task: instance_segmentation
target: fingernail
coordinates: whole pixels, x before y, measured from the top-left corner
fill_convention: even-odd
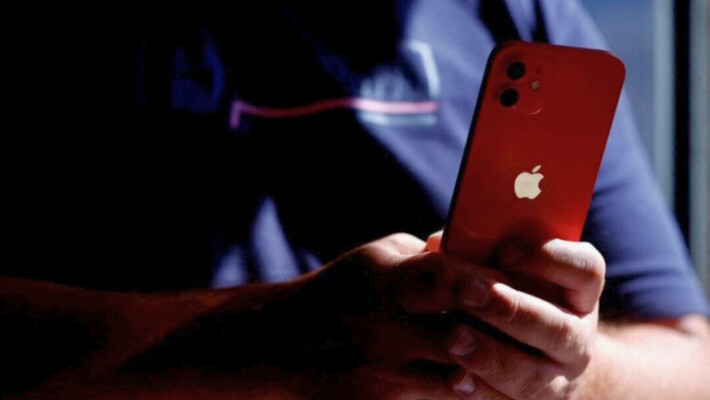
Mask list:
[[[475,389],[475,385],[472,378],[469,374],[466,374],[462,380],[458,382],[455,389],[459,392],[465,394],[469,394],[473,393]]]
[[[465,284],[462,290],[462,300],[465,305],[471,307],[481,307],[485,306],[488,302],[489,298],[488,289],[487,285],[483,282],[479,280],[472,280]]]
[[[430,251],[435,252],[439,251],[442,236],[441,232],[438,232],[431,235],[427,238],[427,250]]]
[[[456,339],[454,343],[450,349],[450,352],[455,355],[461,357],[466,356],[472,353],[476,346],[475,340],[471,334],[466,331],[462,331]]]
[[[517,244],[510,242],[500,247],[497,259],[499,266],[504,267],[508,267],[517,264],[522,261],[524,256],[524,252],[522,248]]]

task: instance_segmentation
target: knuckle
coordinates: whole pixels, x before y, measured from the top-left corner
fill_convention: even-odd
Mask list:
[[[551,379],[546,385],[545,392],[546,399],[555,398],[562,398],[567,399],[571,397],[571,393],[572,387],[571,387],[569,379],[564,376],[560,374]]]
[[[484,378],[489,377],[498,377],[507,375],[505,357],[505,351],[501,351],[497,346],[491,347],[484,338],[481,343],[479,342],[474,353],[463,358],[465,368]],[[479,340],[483,338],[477,337]]]
[[[368,250],[369,250],[374,253],[388,253],[392,251],[392,247],[388,241],[377,241],[368,246]]]
[[[386,241],[393,243],[404,242],[402,241],[407,240],[407,237],[411,235],[408,234],[403,232],[396,232],[388,235],[383,238]]]
[[[412,235],[407,233],[401,232],[397,232],[384,237],[381,241],[391,248],[395,250],[400,251],[406,248],[419,241],[419,239]]]
[[[504,300],[502,304],[503,309],[502,313],[506,321],[513,324],[517,323],[521,318],[521,311],[520,298],[517,296],[513,296],[508,299]]]
[[[596,281],[600,281],[604,279],[605,275],[606,266],[604,258],[592,244],[588,242],[582,242],[581,244],[584,250],[584,255],[580,261],[580,267],[590,278]]]
[[[367,267],[369,272],[373,273],[388,270],[397,266],[401,263],[402,257],[400,253],[395,251],[385,242],[379,240],[362,246],[350,254],[349,260],[356,265],[363,265]]]
[[[490,377],[505,375],[505,369],[504,364],[500,356],[495,355],[490,357],[482,357],[478,360],[474,360],[481,364],[480,368],[474,368],[482,375]]]
[[[554,333],[551,344],[552,344],[553,351],[561,353],[567,353],[571,351],[579,352],[578,348],[580,343],[580,336],[577,328],[573,322],[568,319],[561,319],[554,329]]]
[[[545,372],[538,368],[532,370],[529,375],[520,381],[518,391],[519,399],[547,399],[551,398],[548,384]]]
[[[474,353],[469,361],[473,367],[472,370],[483,377],[498,379],[509,376],[511,377],[515,375],[517,370],[514,357],[512,357],[510,348],[503,346],[491,346],[484,343]]]
[[[365,246],[364,250],[367,256],[371,258],[376,259],[383,257],[390,257],[394,255],[393,249],[389,246],[387,242],[379,241],[371,243]]]
[[[580,350],[579,355],[579,360],[580,366],[582,370],[586,369],[587,367],[590,363],[592,359],[592,353],[589,347],[589,346],[584,345]]]
[[[588,366],[592,359],[593,353],[591,344],[592,342],[591,337],[592,339],[593,332],[587,331],[580,335],[580,342],[578,343],[577,350],[578,365],[580,366],[583,371]]]
[[[481,390],[477,387],[472,396],[471,399],[480,400],[497,400],[508,399],[508,396],[505,397],[499,393],[487,388],[485,390]]]

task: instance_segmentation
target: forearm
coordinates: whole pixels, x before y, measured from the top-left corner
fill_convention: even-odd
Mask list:
[[[271,304],[283,301],[300,288],[303,279],[281,284],[249,285],[227,290],[196,290],[162,293],[126,293],[97,291],[30,280],[0,277],[0,319],[6,339],[0,345],[3,355],[3,366],[16,369],[19,364],[39,370],[37,374],[47,377],[70,366],[74,375],[86,373],[93,376],[101,376],[137,354],[155,345],[171,334],[206,316],[217,314],[239,315],[262,309]],[[259,329],[245,324],[242,330]]]
[[[226,399],[271,400],[311,400],[325,397],[315,395],[318,389],[319,377],[312,371],[289,371],[283,368],[273,367],[255,367],[223,371],[176,367],[164,371],[153,373],[112,373],[99,378],[76,382],[69,379],[56,379],[30,392],[23,393],[22,398],[44,399],[48,400],[75,398],[90,400],[136,399],[141,400],[169,399],[176,400],[199,400],[206,399],[219,400]]]
[[[626,400],[641,399],[705,399],[710,390],[710,382],[707,378],[710,374],[710,331],[705,319],[701,317],[688,317],[673,323],[639,323],[623,325],[602,324],[598,336],[596,353],[590,366],[593,378],[585,388],[583,399],[622,399]]]

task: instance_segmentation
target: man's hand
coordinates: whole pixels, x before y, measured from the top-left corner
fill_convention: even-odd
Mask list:
[[[339,286],[372,294],[367,303],[371,308],[352,324],[352,342],[366,350],[365,363],[357,368],[341,382],[356,382],[347,390],[336,384],[338,395],[347,398],[449,398],[451,394],[433,375],[408,374],[407,363],[423,360],[440,364],[455,363],[460,369],[447,381],[455,394],[462,399],[598,399],[705,398],[708,391],[707,358],[710,354],[710,330],[705,318],[697,316],[600,326],[598,318],[599,299],[604,285],[606,262],[592,244],[553,240],[536,247],[507,242],[497,250],[496,269],[475,264],[437,251],[440,235],[431,236],[425,252],[420,241],[406,235],[396,235],[359,248],[330,265],[325,271],[352,268],[371,278],[370,290],[362,290],[362,286]],[[431,313],[444,320],[459,321],[442,343],[440,331],[396,316],[415,316]],[[377,324],[373,310],[383,311],[381,324]]]
[[[23,280],[6,279],[0,297],[8,309],[18,310],[18,318],[34,319],[36,315],[69,315],[77,329],[90,325],[90,338],[101,344],[74,368],[57,365],[47,381],[33,393],[51,399],[54,393],[82,393],[90,387],[97,399],[109,393],[135,397],[153,387],[180,392],[174,398],[193,398],[209,388],[212,399],[222,393],[249,398],[260,395],[272,398],[271,392],[288,393],[290,398],[389,399],[453,399],[457,398],[448,381],[456,366],[445,347],[449,315],[421,316],[456,309],[459,303],[458,286],[469,275],[501,281],[505,278],[500,272],[453,259],[442,253],[426,251],[426,243],[410,235],[396,234],[366,244],[339,257],[319,270],[292,281],[276,284],[256,284],[218,291],[202,290],[157,294],[100,292]],[[175,385],[177,376],[181,382],[192,382],[191,390]],[[221,373],[204,375],[204,367]]]
[[[598,322],[598,302],[604,283],[605,261],[591,244],[553,240],[536,249],[524,249],[511,243],[499,248],[497,264],[508,277],[508,282],[489,278],[471,277],[462,284],[460,294],[460,308],[496,328],[529,349],[490,336],[469,326],[459,324],[451,334],[448,346],[451,356],[463,369],[453,380],[455,389],[461,398],[502,399],[572,399],[593,373],[589,363],[593,359]]]
[[[605,264],[603,258],[591,244],[553,240],[536,249],[527,249],[512,243],[502,246],[497,255],[498,270],[478,265],[434,251],[424,251],[423,243],[409,235],[394,235],[351,251],[325,268],[322,276],[351,276],[345,271],[357,271],[348,281],[350,285],[336,285],[338,291],[354,290],[367,298],[368,312],[344,317],[342,322],[354,332],[350,340],[364,350],[368,368],[386,368],[387,373],[374,374],[379,377],[399,375],[395,381],[406,382],[400,394],[418,396],[406,390],[415,387],[440,387],[440,382],[429,377],[415,378],[406,368],[409,363],[423,361],[445,365],[455,363],[462,369],[449,380],[455,393],[461,398],[564,399],[574,398],[580,388],[591,376],[590,361],[594,352],[598,320],[598,301],[604,284]],[[454,310],[466,313],[491,326],[505,335],[492,336],[468,324],[461,323],[448,333],[428,329],[402,316],[447,313]],[[385,388],[388,384],[384,379],[366,379],[358,387]],[[428,250],[437,250],[439,235],[429,238]],[[351,284],[367,276],[367,285]]]
[[[457,288],[469,265],[464,262],[454,262],[442,253],[426,251],[426,243],[412,236],[405,234],[394,234],[364,245],[337,258],[308,279],[294,297],[296,313],[308,312],[310,316],[303,319],[314,331],[331,332],[325,335],[331,345],[346,344],[358,350],[356,366],[335,372],[337,377],[317,383],[318,393],[309,393],[309,398],[373,399],[453,399],[457,398],[448,381],[456,367],[446,348],[446,323],[435,326],[429,325],[416,318],[421,314],[430,314],[434,311],[455,309],[458,302]],[[488,269],[484,276],[491,279],[503,279],[502,273]],[[340,333],[333,333],[333,324],[343,329]],[[407,309],[417,310],[408,314]]]
[[[599,298],[604,284],[605,262],[591,244],[552,240],[538,247],[526,247],[513,243],[504,244],[497,252],[497,265],[507,280],[468,278],[460,290],[460,308],[493,326],[525,347],[489,335],[465,325],[457,326],[448,339],[450,355],[462,367],[451,382],[459,397],[465,399],[705,399],[710,391],[708,359],[710,355],[710,325],[705,317],[698,315],[621,323],[598,323]],[[441,235],[433,235],[429,241],[429,250],[438,249]]]
[[[248,285],[226,290],[207,290],[157,294],[99,292],[0,277],[0,299],[5,307],[33,321],[34,315],[68,315],[75,324],[89,326],[92,339],[105,335],[104,346],[78,368],[57,375],[36,392],[49,399],[56,393],[80,393],[92,388],[86,398],[104,398],[108,392],[120,397],[151,398],[151,388],[179,399],[227,396],[244,398],[341,399],[567,399],[703,398],[707,392],[706,361],[710,353],[710,330],[703,317],[632,324],[598,331],[598,300],[603,286],[604,260],[591,245],[554,240],[534,249],[509,244],[499,249],[496,269],[466,261],[437,251],[440,236],[433,236],[427,244],[410,235],[398,234],[368,243],[337,258],[319,270],[285,283]]]

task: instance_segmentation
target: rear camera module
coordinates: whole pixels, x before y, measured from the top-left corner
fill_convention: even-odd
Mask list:
[[[507,67],[507,74],[510,79],[515,80],[519,79],[524,76],[526,71],[525,66],[522,62],[517,61],[512,63]]]
[[[519,97],[518,91],[514,89],[510,88],[503,91],[500,96],[500,103],[505,107],[511,107],[515,105],[518,101]]]

